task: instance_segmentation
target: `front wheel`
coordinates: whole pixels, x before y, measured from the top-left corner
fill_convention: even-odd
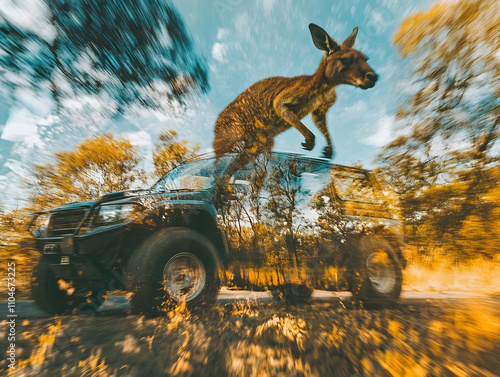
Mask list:
[[[400,295],[402,287],[402,269],[399,260],[389,242],[383,238],[372,236],[364,236],[359,241],[356,248],[356,255],[353,256],[351,266],[351,280],[350,285],[354,297],[359,300],[366,306],[394,304],[397,301]]]
[[[95,312],[103,303],[105,299],[105,290],[96,291],[84,290],[83,292],[68,294],[69,290],[62,290],[59,285],[59,279],[50,267],[50,261],[46,255],[42,255],[37,266],[34,268],[32,276],[32,296],[38,306],[50,315],[68,313],[75,309],[77,310],[77,314]]]
[[[168,228],[157,233],[151,237],[134,253],[129,262],[127,277],[134,292],[132,303],[135,308],[149,315],[155,316],[164,314],[166,309],[183,301],[192,309],[211,304],[216,300],[220,285],[218,274],[219,263],[217,252],[211,242],[201,234],[191,229],[183,228]]]

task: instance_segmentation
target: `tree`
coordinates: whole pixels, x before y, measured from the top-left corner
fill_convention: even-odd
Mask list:
[[[319,240],[318,244],[324,244],[328,245],[327,250],[336,254],[336,259],[339,259],[339,243],[346,241],[349,230],[348,223],[345,217],[344,209],[339,203],[337,199],[338,195],[333,181],[330,181],[327,186],[317,193],[311,200],[311,207],[317,212],[318,216],[315,224],[319,233]],[[320,248],[319,252],[324,252],[324,248]]]
[[[498,63],[500,26],[498,19],[500,8],[498,2],[486,0],[473,0],[465,2],[454,2],[442,1],[426,12],[417,12],[403,22],[395,36],[395,44],[403,56],[412,63],[415,91],[399,109],[397,113],[400,135],[384,149],[379,159],[386,177],[398,193],[410,238],[420,235],[423,228],[431,230],[432,235],[426,231],[422,240],[427,245],[430,238],[442,245],[458,236],[465,222],[478,215],[487,204],[483,198],[496,184],[492,170],[499,163],[498,142],[500,138],[500,67]]]
[[[279,232],[283,228],[289,259],[295,266],[299,266],[300,262],[298,252],[297,244],[299,229],[305,224],[305,220],[301,214],[299,207],[300,193],[299,194],[300,187],[298,184],[300,177],[298,162],[293,160],[277,160],[271,170],[266,189],[268,190],[269,196],[266,208],[268,212],[270,220],[274,223],[275,229]]]
[[[42,165],[36,165],[34,169],[35,181],[35,192],[31,200],[34,209],[39,209],[53,207],[65,203],[95,199],[107,192],[120,191],[132,188],[136,183],[144,183],[146,175],[138,166],[141,160],[137,155],[137,149],[126,138],[117,138],[109,134],[104,134],[81,142],[74,151],[59,152],[55,154],[55,163],[49,163]]]
[[[176,131],[168,130],[159,135],[159,142],[156,146],[155,150],[153,153],[153,158],[155,169],[154,175],[157,177],[161,177],[169,171],[179,165],[184,160],[195,156],[199,151],[199,143],[191,146],[187,140],[178,141],[177,138],[178,135]]]
[[[431,142],[441,142],[458,154],[452,157],[460,158],[462,163],[485,158],[499,137],[500,111],[500,67],[498,63],[500,25],[498,19],[500,8],[499,3],[487,0],[473,0],[465,2],[441,2],[425,13],[416,13],[403,22],[395,37],[395,43],[403,57],[412,58],[416,66],[414,72],[419,88],[402,107],[398,114],[399,118],[405,120],[405,126],[412,125],[412,132],[408,137],[399,139],[399,145],[404,141],[408,148],[418,149],[422,151],[434,147]],[[465,141],[467,145],[452,145],[458,141]]]
[[[36,250],[34,241],[29,240],[30,235],[27,228],[31,218],[31,213],[25,209],[17,209],[7,213],[0,212],[0,259],[1,263],[0,268],[0,272],[7,276],[8,270],[8,262],[14,261],[16,264],[16,287],[20,290],[26,290],[30,288],[30,280],[32,269],[38,259],[40,252]]]
[[[263,153],[245,167],[236,172],[233,179],[240,182],[231,185],[231,194],[226,196],[222,201],[221,212],[221,219],[231,244],[236,246],[234,255],[234,259],[247,262],[251,261],[254,267],[259,267],[265,258],[265,248],[266,238],[270,232],[268,226],[264,225],[264,202],[265,202],[263,190],[265,190],[268,166],[271,157],[269,153]]]
[[[174,7],[165,0],[154,0],[139,2],[132,0],[39,0],[42,6],[45,24],[41,31],[35,31],[19,26],[0,11],[0,65],[2,69],[0,81],[10,89],[10,96],[15,97],[18,89],[28,89],[37,93],[48,86],[56,103],[60,107],[65,98],[76,97],[82,94],[97,95],[114,103],[115,110],[120,112],[126,107],[134,104],[151,108],[161,108],[176,100],[180,100],[193,89],[208,90],[207,68],[204,62],[193,53],[193,45],[183,22]]]

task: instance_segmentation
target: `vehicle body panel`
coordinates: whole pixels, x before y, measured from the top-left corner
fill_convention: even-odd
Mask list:
[[[215,246],[223,260],[227,260],[229,253],[228,241],[219,221],[221,209],[216,207],[214,184],[217,175],[223,174],[224,167],[233,156],[228,154],[218,166],[212,155],[203,155],[185,162],[161,179],[151,189],[122,191],[103,195],[99,200],[67,204],[57,208],[37,212],[31,224],[35,224],[37,216],[48,216],[46,228],[35,229],[36,246],[40,253],[50,255],[51,267],[61,278],[74,281],[80,279],[105,283],[125,269],[132,254],[151,234],[166,227],[189,227],[205,235]],[[304,203],[301,209],[307,211],[309,201],[331,180],[335,171],[367,181],[367,188],[376,186],[368,170],[331,164],[326,159],[316,159],[288,153],[272,153],[269,169],[273,169],[273,163],[294,165],[294,175],[290,180],[292,185],[296,184]],[[351,198],[338,196],[338,204],[345,209],[346,219],[378,222],[389,228],[397,229],[398,220],[387,211],[387,205],[382,198],[378,203],[358,201]],[[252,170],[248,167],[236,173],[233,180],[233,186],[242,190],[244,196],[252,183]],[[115,223],[97,226],[102,211],[118,215],[127,212],[127,217]],[[199,176],[187,176],[187,185],[204,187],[200,191],[181,188],[185,180],[182,171],[188,172],[203,161]],[[180,187],[167,189],[168,185]],[[262,198],[269,194],[264,192]],[[212,187],[204,186],[210,183]]]

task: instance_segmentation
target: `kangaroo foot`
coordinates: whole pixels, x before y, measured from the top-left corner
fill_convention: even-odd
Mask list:
[[[304,143],[303,141],[302,146],[305,151],[306,150],[310,151],[314,148],[315,144],[315,137],[314,135],[310,138],[306,138]]]
[[[331,146],[326,146],[324,149],[323,153],[323,157],[328,159],[332,158],[332,154],[334,158],[335,156],[333,152],[333,147]]]

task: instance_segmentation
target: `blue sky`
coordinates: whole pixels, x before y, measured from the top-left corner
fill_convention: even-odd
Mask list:
[[[214,122],[219,112],[241,92],[255,82],[270,76],[292,76],[315,73],[323,53],[314,47],[307,26],[312,22],[322,27],[339,43],[349,35],[355,26],[360,27],[355,47],[370,58],[369,65],[381,76],[376,86],[367,91],[342,85],[337,90],[338,101],[329,111],[327,120],[336,150],[335,162],[342,164],[361,163],[369,167],[382,146],[392,138],[394,127],[394,109],[408,93],[410,84],[409,71],[392,44],[393,36],[399,25],[407,16],[419,9],[426,9],[435,2],[428,0],[405,1],[387,0],[372,1],[307,0],[173,0],[174,4],[183,18],[193,38],[197,52],[204,56],[209,68],[210,92],[193,100],[188,111],[175,114],[133,112],[118,121],[94,117],[95,108],[104,105],[83,99],[68,103],[82,115],[70,124],[65,124],[52,115],[52,106],[48,98],[26,94],[20,103],[13,103],[0,95],[0,191],[5,193],[0,201],[6,210],[23,205],[33,164],[47,162],[56,151],[70,149],[83,138],[106,132],[128,137],[142,149],[145,169],[151,168],[151,151],[159,133],[167,129],[176,129],[182,138],[201,145],[202,151],[211,148]],[[316,134],[316,147],[309,153],[301,149],[302,135],[293,128],[275,138],[275,150],[303,153],[312,156],[320,156],[326,143],[308,115],[302,122]],[[0,10],[8,14],[20,24],[29,28],[36,24],[35,16],[21,8],[13,9],[12,0],[8,0],[0,6]],[[34,4],[39,0],[22,0],[23,4]]]

